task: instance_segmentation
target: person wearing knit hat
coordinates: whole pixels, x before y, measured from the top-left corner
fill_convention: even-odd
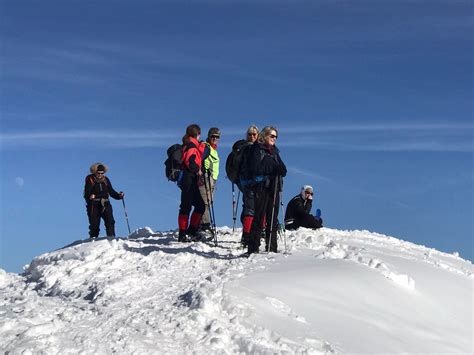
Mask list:
[[[217,145],[221,137],[221,132],[216,126],[209,129],[207,138],[205,143],[208,148],[209,154],[203,161],[202,167],[203,169],[203,176],[202,174],[203,183],[199,187],[199,191],[205,204],[205,211],[202,216],[201,223],[201,231],[210,231],[212,230],[211,226],[210,205],[214,200],[214,190],[219,174],[219,166],[220,160],[217,149]]]
[[[323,222],[320,209],[317,208],[316,215],[310,214],[312,206],[314,190],[312,186],[308,185],[304,185],[301,189],[300,193],[291,199],[287,206],[285,217],[285,228],[288,230],[294,230],[300,227],[315,229],[321,228]]]
[[[124,193],[115,191],[109,179],[105,174],[108,170],[108,167],[104,164],[99,162],[91,165],[90,170],[91,174],[85,177],[84,195],[89,223],[89,235],[92,240],[98,237],[100,230],[100,219],[102,218],[104,221],[107,237],[111,238],[115,237],[115,221],[113,215],[113,210],[109,200],[109,196],[117,200],[123,199]]]

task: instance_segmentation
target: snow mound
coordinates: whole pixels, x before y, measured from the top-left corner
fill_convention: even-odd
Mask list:
[[[177,231],[157,232],[147,227],[134,231],[127,239],[78,241],[64,248],[36,257],[20,275],[7,273],[0,269],[0,350],[10,353],[87,354],[132,353],[204,353],[227,354],[252,353],[262,354],[403,353],[472,353],[472,264],[456,255],[447,254],[387,236],[366,231],[341,231],[324,228],[316,231],[304,229],[287,233],[279,239],[280,253],[259,253],[247,258],[240,257],[240,229],[234,232],[228,227],[219,227],[218,246],[208,242],[177,243]]]

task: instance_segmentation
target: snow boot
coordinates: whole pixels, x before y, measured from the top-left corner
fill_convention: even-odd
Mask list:
[[[186,231],[179,230],[181,231],[179,231],[178,242],[187,242],[189,241],[186,234]]]

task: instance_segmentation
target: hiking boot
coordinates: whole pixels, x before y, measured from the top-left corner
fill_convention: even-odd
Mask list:
[[[209,223],[203,223],[202,225],[201,223],[200,230],[203,231],[211,231],[211,224]]]
[[[189,240],[188,239],[185,231],[179,231],[178,242],[189,242]]]
[[[242,233],[241,243],[244,248],[248,246],[250,236],[249,233],[244,233],[246,232]]]

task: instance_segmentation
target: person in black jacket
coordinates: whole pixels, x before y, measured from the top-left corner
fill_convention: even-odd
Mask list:
[[[310,213],[313,200],[313,188],[309,185],[304,185],[302,188],[300,193],[291,199],[287,206],[285,214],[285,228],[288,230],[295,230],[300,227],[315,229],[321,228],[323,222],[320,216],[320,212],[319,208],[315,216]]]
[[[100,230],[100,218],[104,220],[107,237],[115,237],[115,221],[113,215],[113,210],[109,200],[109,196],[117,200],[124,198],[124,193],[115,191],[109,179],[105,175],[109,168],[103,163],[96,163],[90,166],[90,170],[91,174],[85,178],[84,197],[86,203],[87,213],[89,221],[89,232],[90,238],[97,238]]]
[[[260,239],[263,229],[265,230],[266,251],[277,252],[278,213],[279,209],[280,198],[279,194],[282,190],[282,178],[286,176],[287,170],[279,154],[279,151],[275,144],[278,136],[278,132],[275,127],[266,126],[259,134],[257,141],[250,147],[246,151],[242,162],[240,183],[246,189],[248,189],[253,196],[254,210],[254,216],[246,216],[251,218],[251,224],[247,254],[258,253],[260,245]]]

